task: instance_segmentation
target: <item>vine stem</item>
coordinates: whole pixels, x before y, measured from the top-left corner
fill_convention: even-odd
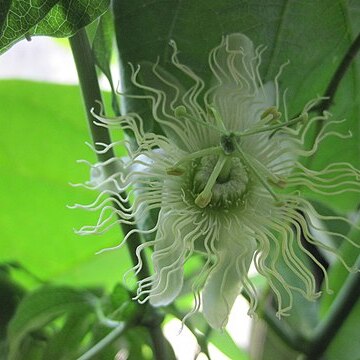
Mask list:
[[[126,326],[124,324],[120,324],[105,337],[101,340],[94,346],[85,353],[78,358],[77,360],[89,360],[93,358],[93,357],[107,346],[110,344],[117,338],[126,330]]]
[[[110,134],[107,128],[98,126],[94,124],[95,119],[90,110],[94,109],[95,113],[100,113],[103,107],[101,92],[99,87],[93,55],[85,29],[81,29],[73,36],[69,38],[69,40],[75,63],[78,74],[79,80],[87,118],[94,146],[97,150],[97,143],[111,144],[111,139]],[[147,327],[153,340],[153,348],[156,360],[167,360],[169,351],[161,329],[159,321],[156,325]],[[127,242],[129,253],[134,266],[138,263],[136,252],[137,247],[141,245],[141,240],[139,234],[135,231],[133,231]],[[137,276],[138,280],[146,278],[150,276],[149,267],[145,255],[141,253],[142,267]],[[99,162],[104,162],[114,157],[115,155],[111,147],[106,153],[97,153],[97,158]],[[121,227],[123,234],[127,234],[131,231],[136,229],[135,226],[121,223]],[[121,335],[120,327],[108,334],[111,338]],[[160,319],[160,316],[154,308],[150,308],[153,318]],[[118,206],[114,201],[113,206],[118,210]],[[126,206],[130,204],[123,204]]]
[[[360,33],[358,35],[349,48],[335,72],[328,86],[325,91],[324,95],[325,99],[316,107],[312,109],[317,111],[321,114],[326,110],[332,105],[335,94],[341,81],[357,54],[360,49]]]
[[[95,119],[91,112],[93,108],[95,113],[100,113],[103,108],[104,108],[101,93],[99,86],[92,52],[85,29],[81,29],[72,37],[69,40],[78,74],[80,84],[87,118],[93,142],[95,149],[103,149],[95,144],[100,143],[111,144],[111,138],[108,129],[104,127],[98,126],[94,123]],[[136,265],[138,261],[135,252],[138,246],[142,244],[138,233],[135,230],[129,238],[127,245],[133,264]],[[99,162],[104,162],[115,157],[114,150],[110,147],[106,153],[96,153]],[[142,268],[138,275],[138,279],[147,278],[150,274],[146,258],[142,256]],[[135,229],[134,225],[125,224],[121,223],[121,227],[124,235]],[[113,206],[118,210],[118,206],[114,201]],[[126,207],[130,204],[124,204]]]
[[[328,315],[318,326],[311,337],[310,345],[306,353],[308,360],[320,358],[323,353],[324,353],[342,325],[349,315],[359,299],[360,295],[360,275],[359,270],[350,274],[333,303],[331,307]],[[358,256],[355,266],[356,270],[360,268],[360,256]]]

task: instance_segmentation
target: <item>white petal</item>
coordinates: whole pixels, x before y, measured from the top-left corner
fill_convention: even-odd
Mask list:
[[[222,69],[222,71],[216,74],[223,79],[224,83],[228,81],[232,83],[237,83],[240,79],[251,82],[251,73],[252,63],[255,57],[255,52],[253,43],[246,35],[239,33],[234,33],[226,36],[222,46],[220,47],[215,56],[215,61]],[[229,62],[230,57],[233,59]]]
[[[218,258],[218,262],[212,270],[203,290],[202,295],[203,314],[210,325],[214,328],[222,328],[226,326],[229,314],[237,296],[240,294],[243,279],[246,278],[247,274],[256,246],[255,241],[251,238],[246,238],[242,239],[234,230],[225,232],[221,237],[221,241],[227,244],[222,244],[223,248],[220,252]],[[243,243],[239,243],[240,239]]]
[[[215,78],[217,79],[218,85],[214,90],[212,94],[212,101],[219,112],[228,130],[237,131],[246,129],[254,125],[254,122],[260,120],[261,113],[266,109],[275,104],[275,88],[273,83],[269,83],[264,86],[261,85],[258,76],[257,69],[260,58],[255,52],[253,44],[249,38],[242,34],[236,33],[227,36],[222,45],[214,54],[213,59],[214,64],[213,68]]]
[[[179,217],[162,210],[159,215],[160,226],[156,236],[156,242],[153,255],[153,260],[155,276],[150,295],[150,303],[154,306],[164,306],[169,304],[177,297],[181,290],[183,283],[183,267],[185,255],[185,245],[179,230],[174,226]]]

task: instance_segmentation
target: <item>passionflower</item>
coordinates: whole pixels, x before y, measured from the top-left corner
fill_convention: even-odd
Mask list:
[[[350,191],[360,192],[359,180],[360,172],[348,163],[333,163],[321,171],[307,169],[301,160],[314,154],[322,140],[328,136],[348,137],[333,131],[326,131],[332,122],[328,113],[309,118],[310,111],[319,99],[309,102],[296,118],[288,118],[284,96],[280,95],[277,76],[274,81],[263,84],[259,74],[263,47],[254,48],[250,39],[243,34],[235,33],[224,37],[219,45],[209,53],[209,66],[213,75],[212,84],[207,84],[188,67],[179,61],[176,44],[172,41],[172,65],[193,83],[188,89],[157,64],[151,65],[148,85],[139,81],[139,72],[149,70],[149,65],[132,69],[132,82],[146,93],[138,97],[151,101],[153,119],[163,129],[165,136],[144,131],[143,122],[139,115],[131,113],[117,118],[95,115],[101,126],[111,127],[118,126],[133,133],[133,139],[121,141],[109,145],[126,147],[128,158],[113,158],[106,162],[92,165],[91,179],[85,186],[101,191],[94,203],[82,207],[100,211],[99,222],[94,226],[85,226],[78,232],[82,234],[102,232],[118,223],[132,223],[144,218],[151,211],[157,210],[157,222],[152,228],[132,230],[144,234],[153,234],[152,240],[143,243],[137,250],[139,262],[134,270],[138,272],[142,267],[140,253],[147,248],[152,248],[153,275],[138,282],[137,299],[142,302],[149,300],[153,306],[167,306],[180,294],[184,280],[184,265],[195,252],[201,255],[204,263],[192,285],[195,299],[195,311],[200,309],[210,325],[215,328],[224,327],[236,298],[242,290],[250,300],[250,314],[257,306],[256,288],[247,274],[252,261],[258,272],[265,277],[277,298],[278,316],[286,315],[292,305],[294,291],[299,292],[309,299],[314,299],[319,295],[314,277],[299,250],[319,266],[327,282],[326,269],[303,245],[307,242],[338,256],[336,248],[317,235],[327,235],[351,242],[346,236],[327,229],[326,223],[335,219],[320,215],[302,195],[303,190],[324,194],[337,194]],[[324,124],[312,143],[305,146],[305,142],[318,120]],[[296,282],[292,284],[285,278],[280,259]],[[128,233],[115,249],[120,247],[130,238]],[[339,221],[349,222],[346,218],[338,217]],[[110,147],[104,144],[104,153]]]

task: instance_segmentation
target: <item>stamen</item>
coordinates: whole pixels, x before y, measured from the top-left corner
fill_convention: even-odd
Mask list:
[[[237,143],[235,143],[238,150],[246,166],[248,166],[254,174],[263,185],[278,203],[280,200],[279,198],[274,192],[270,186],[267,182],[261,175],[256,168],[252,164],[249,160],[247,156],[242,150],[239,144]]]
[[[185,173],[185,169],[181,167],[177,166],[173,166],[166,169],[166,173],[169,175],[176,176],[180,176],[184,174]]]
[[[264,175],[267,180],[280,187],[282,187],[282,185],[286,185],[285,181],[279,177],[280,176],[274,174],[265,166],[258,160],[256,158],[249,155],[245,155],[247,156],[247,159],[250,163],[250,161],[256,165],[257,169],[260,169],[261,171]]]
[[[220,155],[216,164],[209,178],[203,191],[197,196],[195,200],[195,204],[201,208],[205,208],[210,202],[212,198],[212,190],[224,166],[228,160],[228,156]]]
[[[270,107],[266,110],[264,112],[261,116],[261,120],[262,120],[266,123],[270,123],[274,122],[279,119],[280,119],[281,115],[282,115],[275,106],[271,106],[273,107]]]
[[[284,189],[287,185],[287,181],[285,179],[281,178],[280,177],[278,181],[274,181],[274,180],[275,179],[271,178],[266,179],[274,185],[282,189]]]
[[[208,108],[213,114],[215,121],[215,122],[218,127],[218,129],[219,131],[219,127],[224,133],[227,133],[228,132],[221,117],[219,113],[213,106],[209,106]]]
[[[283,123],[265,127],[257,128],[247,131],[244,132],[239,134],[241,136],[245,136],[252,135],[268,131],[271,131],[298,123],[299,122],[307,122],[308,118],[308,113],[304,113],[299,116],[295,118]]]

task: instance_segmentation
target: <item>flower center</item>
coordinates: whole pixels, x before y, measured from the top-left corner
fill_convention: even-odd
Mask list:
[[[219,208],[229,208],[237,206],[241,203],[244,194],[248,183],[248,174],[244,166],[239,158],[235,156],[215,155],[208,155],[193,162],[192,187],[191,192],[196,204],[200,207]]]

